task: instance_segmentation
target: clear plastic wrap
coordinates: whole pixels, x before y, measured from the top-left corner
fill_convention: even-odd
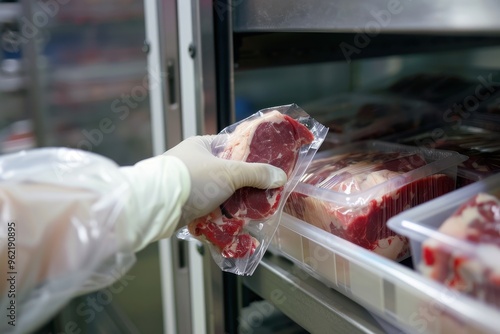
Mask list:
[[[500,310],[500,268],[498,260],[500,252],[500,175],[494,175],[394,217],[388,223],[391,228],[408,237],[411,242],[414,266],[421,274],[465,295],[471,296],[485,304],[491,305]]]
[[[438,123],[419,129],[395,136],[384,138],[388,141],[392,141],[402,144],[430,148],[450,150],[458,152],[468,157],[468,159],[458,165],[457,178],[457,187],[461,187],[485,178],[490,176],[500,171],[500,130],[498,122],[486,122],[483,118],[474,117],[461,122],[461,125],[454,125]]]
[[[239,189],[225,202],[218,208],[208,215],[197,219],[179,231],[178,237],[185,239],[195,238],[207,242],[214,260],[222,270],[240,275],[251,275],[263,256],[278,226],[285,202],[325,138],[328,129],[315,120],[297,105],[293,104],[264,109],[239,122],[229,126],[220,132],[212,145],[213,154],[224,159],[267,163],[283,169],[288,175],[288,182],[281,188],[264,190],[246,187]]]
[[[420,101],[379,94],[353,93],[348,93],[337,95],[312,102],[304,106],[313,117],[329,128],[329,132],[321,149],[327,149],[336,147],[340,145],[362,140],[379,138],[393,133],[414,129],[422,124],[427,120],[437,115],[437,111],[429,103]]]
[[[124,275],[135,261],[135,256],[120,226],[129,219],[133,222],[137,218],[126,211],[130,187],[116,164],[108,159],[89,152],[66,149],[46,148],[0,156],[0,215],[1,219],[0,242],[2,261],[2,275],[0,305],[5,314],[0,325],[0,332],[30,333],[49,319],[74,296],[99,289],[109,285]]]
[[[467,158],[455,152],[422,149],[376,141],[365,141],[322,152],[318,154],[289,198],[285,208],[286,213],[390,259],[399,261],[409,256],[409,247],[407,239],[391,231],[385,224],[389,218],[409,208],[434,198],[455,189],[456,165]]]
[[[112,284],[127,278],[126,274],[135,261],[135,253],[157,240],[173,236],[181,214],[181,209],[189,194],[189,171],[180,159],[162,155],[143,160],[132,166],[121,167],[111,160],[90,152],[65,148],[39,148],[0,156],[0,256],[2,260],[0,288],[0,306],[4,311],[4,321],[0,322],[0,333],[31,333],[50,319],[75,296],[108,287],[113,291]],[[74,333],[82,331],[75,327]]]
[[[406,266],[407,261],[403,264],[389,260],[361,247],[284,213],[271,245],[268,251],[291,260],[300,270],[301,278],[307,283],[309,277],[316,278],[327,286],[343,294],[365,308],[370,312],[394,325],[400,330],[396,333],[424,333],[433,334],[458,333],[463,334],[498,333],[498,320],[500,316],[500,309],[496,308],[458,292],[445,287],[441,284],[422,275],[418,272]],[[432,212],[427,208],[412,217],[426,219],[441,209],[439,204]]]

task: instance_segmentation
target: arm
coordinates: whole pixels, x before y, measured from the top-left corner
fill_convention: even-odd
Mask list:
[[[102,288],[119,279],[135,261],[134,253],[160,237],[168,237],[173,233],[180,216],[181,208],[189,195],[190,181],[186,167],[175,157],[157,157],[146,160],[133,167],[119,167],[111,161],[95,154],[62,148],[58,149],[41,149],[7,156],[0,158],[0,265],[1,271],[0,288],[2,295],[0,306],[5,311],[12,299],[16,304],[17,323],[15,329],[23,332],[41,324],[35,320],[45,321],[54,314],[73,296]],[[10,285],[6,278],[8,272],[14,272],[15,281],[14,298],[7,298]],[[16,230],[9,240],[15,243],[15,253],[8,253],[8,224]],[[13,271],[7,265],[7,255],[14,258]],[[1,321],[0,329],[7,325],[6,321]]]
[[[39,149],[0,157],[0,273],[1,308],[5,310],[15,299],[17,316],[15,329],[24,332],[35,328],[52,316],[74,296],[102,288],[119,279],[135,261],[134,253],[157,240],[171,236],[177,228],[195,218],[210,212],[232,194],[234,190],[242,186],[273,187],[282,185],[287,179],[283,172],[269,165],[237,163],[215,158],[210,151],[211,136],[189,138],[163,155],[144,160],[131,167],[119,167],[112,161],[96,154],[63,148]],[[9,224],[15,226],[15,262],[12,271],[7,265],[9,240],[8,230]],[[15,298],[9,298],[9,283],[5,278],[10,271],[15,272]],[[207,183],[215,186],[216,195],[204,196]],[[0,333],[9,328],[4,320],[0,325]]]

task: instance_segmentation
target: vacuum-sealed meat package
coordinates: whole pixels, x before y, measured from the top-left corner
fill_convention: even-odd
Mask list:
[[[262,258],[277,228],[286,199],[302,175],[326,136],[328,129],[316,121],[297,105],[291,104],[262,110],[241,121],[229,126],[219,133],[212,145],[213,154],[224,159],[244,161],[251,163],[268,163],[284,170],[289,178],[283,187],[265,190],[248,187],[240,188],[218,208],[209,214],[190,223],[178,233],[178,237],[188,239],[193,237],[200,240],[206,241],[214,259],[222,270],[240,275],[251,275]]]
[[[296,188],[289,198],[285,207],[285,212],[317,227],[390,259],[398,261],[409,256],[409,244],[407,238],[398,235],[387,227],[386,223],[389,218],[409,208],[444,194],[455,189],[456,170],[458,163],[467,158],[455,152],[422,149],[376,141],[365,141],[344,146],[340,148],[318,153]]]

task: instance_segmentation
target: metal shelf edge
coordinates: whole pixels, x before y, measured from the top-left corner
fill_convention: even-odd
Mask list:
[[[252,276],[242,278],[246,286],[265,299],[270,301],[287,316],[307,330],[313,333],[330,333],[334,327],[336,333],[384,333],[384,331],[372,315],[362,307],[347,297],[336,291],[327,287],[283,258],[276,256],[266,256]]]

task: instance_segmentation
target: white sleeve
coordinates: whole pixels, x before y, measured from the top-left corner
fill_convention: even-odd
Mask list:
[[[188,171],[182,162],[174,157],[160,156],[145,160],[132,167],[119,167],[109,159],[89,152],[63,148],[43,148],[0,157],[0,265],[1,271],[0,283],[2,319],[0,323],[0,332],[25,333],[39,327],[59,310],[74,296],[105,287],[122,277],[135,261],[134,253],[152,242],[172,235],[180,218],[182,206],[189,196],[190,182]]]

